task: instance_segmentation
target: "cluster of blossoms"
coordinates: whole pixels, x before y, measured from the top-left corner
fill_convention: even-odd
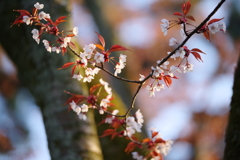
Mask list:
[[[24,23],[28,25],[34,25],[38,27],[39,29],[34,28],[31,32],[32,34],[33,39],[39,44],[41,36],[45,33],[54,35],[58,38],[50,44],[50,42],[44,39],[43,41],[42,41],[45,47],[48,52],[53,52],[65,54],[66,53],[66,49],[68,45],[75,46],[71,41],[71,37],[77,36],[78,34],[78,28],[76,27],[72,28],[74,29],[70,31],[68,31],[72,33],[65,35],[63,31],[59,32],[58,26],[59,24],[66,21],[67,20],[63,20],[68,16],[62,16],[57,19],[56,19],[54,23],[50,18],[50,14],[48,14],[43,11],[38,12],[44,8],[44,5],[37,2],[34,6],[32,13],[32,14],[25,10],[14,10],[21,14],[14,22],[12,25],[18,25],[22,23]]]
[[[71,108],[74,112],[76,112],[80,119],[86,120],[87,119],[86,114],[87,111],[88,113],[88,106],[85,104],[80,105],[82,106],[78,106],[73,100],[70,104]]]
[[[68,104],[70,109],[78,115],[80,119],[87,120],[86,114],[90,108],[98,110],[100,115],[106,113],[107,115],[101,123],[105,123],[110,124],[110,129],[105,130],[102,136],[123,137],[130,140],[130,141],[124,152],[132,153],[133,159],[142,160],[163,160],[163,155],[166,156],[170,149],[173,142],[170,140],[165,141],[161,137],[155,130],[151,130],[151,137],[142,140],[138,140],[136,134],[142,132],[141,130],[144,122],[142,113],[138,109],[134,116],[128,116],[129,112],[133,108],[135,101],[137,95],[142,86],[148,79],[152,79],[152,83],[146,86],[150,96],[155,96],[155,92],[165,88],[165,84],[169,88],[172,84],[172,79],[179,79],[175,76],[175,72],[184,73],[193,71],[193,64],[189,63],[188,56],[193,55],[197,61],[203,61],[200,55],[204,53],[200,49],[196,48],[190,49],[184,45],[189,38],[193,35],[192,33],[203,34],[210,42],[210,33],[214,34],[220,31],[226,32],[226,23],[219,21],[223,19],[213,19],[198,27],[194,30],[187,30],[188,25],[193,26],[188,20],[195,21],[194,17],[188,14],[191,7],[190,1],[189,1],[182,4],[182,13],[176,11],[173,15],[180,17],[175,20],[162,19],[160,26],[165,37],[169,29],[176,25],[180,26],[180,36],[186,40],[180,43],[174,38],[169,39],[169,47],[176,47],[172,52],[168,52],[167,57],[158,61],[156,66],[151,68],[151,72],[148,76],[140,75],[139,81],[135,81],[122,78],[118,76],[126,64],[126,55],[120,54],[117,62],[115,57],[110,57],[111,53],[117,51],[127,51],[128,49],[119,45],[114,45],[109,49],[105,49],[105,40],[100,34],[96,33],[101,44],[93,44],[85,45],[82,52],[78,53],[74,51],[75,45],[71,40],[71,38],[78,35],[78,28],[74,27],[72,31],[59,31],[58,26],[60,23],[65,22],[66,16],[62,16],[56,19],[55,22],[50,19],[50,15],[42,11],[38,12],[44,8],[43,4],[36,3],[31,14],[25,10],[15,10],[21,14],[14,22],[13,25],[18,25],[22,23],[39,27],[39,29],[34,28],[31,32],[34,40],[39,44],[40,40],[44,34],[49,34],[54,35],[57,39],[51,42],[45,39],[42,40],[45,47],[48,52],[53,52],[65,54],[68,47],[74,55],[78,58],[75,62],[70,62],[66,63],[59,69],[63,69],[72,66],[72,78],[85,82],[91,82],[101,69],[102,70],[114,77],[121,80],[139,84],[139,86],[135,94],[131,105],[125,115],[118,115],[119,111],[110,109],[113,105],[111,102],[113,95],[112,90],[107,82],[101,79],[99,81],[100,83],[90,87],[89,96],[78,95],[68,92],[66,92],[72,96],[67,100],[66,104]],[[110,61],[115,63],[115,72],[112,73],[105,69],[104,64]],[[136,152],[132,152],[136,147],[142,148],[146,145],[147,155],[143,156]],[[170,65],[169,58],[180,61],[177,65]],[[80,68],[84,69],[84,76],[81,72]],[[69,35],[65,33],[70,32]]]
[[[141,132],[142,123],[144,122],[142,113],[141,113],[139,109],[136,113],[136,116],[137,122],[134,117],[131,116],[127,117],[126,121],[126,125],[127,125],[125,132],[124,130],[124,135],[129,137],[133,137],[131,136],[136,132],[134,131]]]

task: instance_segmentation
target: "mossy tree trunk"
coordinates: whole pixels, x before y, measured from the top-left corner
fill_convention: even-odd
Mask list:
[[[65,63],[71,61],[71,57],[68,55],[62,56],[55,53],[50,53],[46,51],[42,43],[38,44],[33,40],[31,30],[34,28],[25,24],[20,25],[20,27],[14,26],[10,28],[11,24],[19,13],[13,11],[13,9],[25,9],[29,11],[31,10],[36,2],[35,0],[0,0],[0,43],[17,67],[20,81],[23,86],[29,89],[35,98],[38,105],[41,109],[47,134],[50,153],[53,160],[75,160],[80,159],[97,160],[101,160],[102,158],[101,150],[99,146],[98,136],[95,127],[94,119],[92,113],[89,113],[87,122],[84,122],[79,119],[76,114],[67,111],[67,106],[63,106],[63,104],[70,96],[63,92],[65,90],[77,93],[80,93],[82,89],[78,84],[74,84],[70,77],[70,70],[56,70]],[[69,15],[66,11],[66,6],[62,6],[51,0],[40,0],[39,3],[44,3],[44,11],[50,14],[52,19],[55,20],[56,16]]]
[[[228,125],[226,131],[225,141],[226,143],[224,154],[224,160],[236,160],[240,158],[240,57],[236,68],[234,77],[233,94],[230,106],[230,111]]]

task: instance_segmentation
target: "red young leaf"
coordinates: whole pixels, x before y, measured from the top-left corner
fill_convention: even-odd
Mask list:
[[[68,34],[67,37],[74,37],[76,35],[74,34]]]
[[[213,23],[221,20],[225,18],[220,18],[222,19],[213,19],[208,22],[208,26],[209,25]]]
[[[72,77],[73,77],[75,69],[76,69],[76,65],[74,65],[72,69]]]
[[[62,20],[58,21],[55,21],[54,25],[56,26],[60,24],[61,23],[68,21],[66,20]]]
[[[158,138],[153,142],[158,143],[165,143],[165,142],[162,138]]]
[[[113,128],[118,129],[121,125],[122,124],[120,120],[115,117],[115,118],[112,124],[111,125]]]
[[[103,135],[99,136],[102,137],[103,137],[111,135],[117,132],[113,129],[108,129],[104,131]]]
[[[120,134],[117,132],[113,134],[112,133],[111,139],[113,139],[118,135]]]
[[[35,16],[37,15],[38,11],[39,10],[34,7],[32,10],[32,15]]]
[[[199,52],[205,54],[205,53],[201,51],[201,50],[197,48],[193,48],[191,51]]]
[[[119,51],[123,51],[130,50],[120,45],[114,45],[107,51],[110,52]]]
[[[191,52],[198,61],[201,60],[203,63],[203,60],[202,60],[200,55],[196,52]]]
[[[26,16],[24,15],[30,16],[31,14],[26,10],[13,10],[19,12],[20,12],[21,15]]]
[[[152,132],[152,138],[154,138],[157,134],[158,136],[158,132]]]
[[[74,62],[67,62],[69,63],[65,63],[61,68],[58,68],[58,70],[66,68],[76,63]]]
[[[77,104],[81,102],[86,99],[86,97],[82,95],[74,95],[73,93],[73,96],[69,98],[65,104],[66,105],[72,102],[73,101]]]
[[[182,13],[178,12],[176,12],[172,15],[182,16]]]
[[[104,39],[99,33],[95,32],[97,34],[100,41],[103,47],[104,49],[105,47],[105,40]]]
[[[142,140],[142,143],[146,143],[151,141],[151,139],[150,138],[146,138]]]
[[[102,84],[99,84],[95,85],[91,87],[89,93],[90,91],[90,95],[92,95],[101,85],[102,87]]]
[[[189,19],[191,19],[189,20],[195,21],[194,17],[190,15],[189,15],[185,17]]]
[[[56,21],[60,21],[66,18],[68,16],[60,16],[60,17],[56,19]]]
[[[170,87],[172,83],[172,81],[169,75],[165,75],[163,78],[164,81],[167,87]]]
[[[211,42],[209,31],[204,31],[206,32],[203,32],[204,37]]]
[[[184,15],[188,15],[187,14],[189,11],[191,7],[191,5],[190,1],[187,2],[182,5],[182,10],[184,14]]]
[[[155,157],[160,156],[160,154],[154,150],[153,149],[152,153],[154,156]]]
[[[68,50],[64,47],[61,47],[61,50],[63,57],[64,55],[67,51]]]
[[[44,18],[52,25],[54,25],[53,21],[51,19],[47,18]]]
[[[104,47],[103,46],[99,44],[95,44],[95,46],[103,51],[104,51]]]
[[[125,150],[125,152],[129,153],[134,150],[137,145],[135,142],[129,142]]]

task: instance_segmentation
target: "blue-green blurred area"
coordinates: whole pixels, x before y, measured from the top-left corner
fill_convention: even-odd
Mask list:
[[[240,1],[236,0],[232,0],[226,2],[212,18],[224,18],[223,20],[227,26],[227,33],[219,32],[211,36],[211,43],[202,35],[195,35],[186,45],[190,48],[199,48],[207,55],[201,55],[204,62],[200,62],[192,57],[188,60],[195,66],[193,72],[182,74],[175,74],[179,79],[173,81],[173,85],[157,93],[155,97],[149,97],[145,88],[151,81],[147,82],[137,97],[137,106],[143,112],[147,128],[154,127],[161,134],[164,139],[173,139],[175,142],[171,151],[165,160],[220,160],[223,154],[224,144],[224,133],[227,122],[228,111],[232,93],[232,89],[234,68],[239,55],[240,43]],[[114,42],[131,49],[131,52],[124,52],[123,54],[127,55],[127,68],[124,69],[124,76],[130,79],[140,79],[139,74],[148,75],[151,70],[151,66],[155,66],[157,61],[167,56],[167,52],[173,51],[174,47],[169,47],[168,43],[170,38],[174,37],[180,42],[183,40],[180,35],[178,26],[172,28],[168,31],[168,35],[164,36],[161,30],[160,25],[162,19],[172,20],[178,18],[172,14],[176,11],[181,12],[181,5],[183,1],[175,0],[106,0],[101,0],[100,4],[105,23],[109,25],[114,36]],[[0,125],[6,133],[2,134],[4,141],[6,148],[2,153],[6,155],[11,154],[16,148],[16,153],[23,155],[39,154],[31,144],[33,143],[38,144],[39,139],[34,138],[36,134],[43,133],[41,143],[42,149],[48,159],[48,152],[46,149],[44,130],[38,131],[39,126],[43,125],[39,110],[31,97],[26,90],[15,88],[13,93],[3,93],[1,89],[0,105],[7,118],[0,121]],[[84,5],[84,1],[73,0],[71,8],[73,21],[73,25],[79,27],[79,31],[78,42],[83,46],[90,43],[98,43],[95,32],[100,30],[95,20],[97,17],[92,15],[88,8]],[[213,10],[220,0],[191,0],[192,6],[190,13],[196,20],[196,22],[191,21],[192,24],[197,25]],[[4,74],[11,78],[17,85],[18,81],[14,78],[15,70],[11,75],[8,70]],[[8,64],[1,61],[1,70],[7,70],[11,69]],[[136,86],[129,84],[132,96],[135,92]],[[32,110],[37,115],[27,114],[29,110]],[[178,64],[173,60],[169,60],[172,65]],[[24,150],[18,150],[18,146],[24,146]],[[2,79],[0,85],[6,87]],[[23,107],[19,105],[23,103],[28,104]],[[12,104],[20,99],[22,102]],[[13,85],[9,85],[8,92]],[[24,98],[17,98],[22,95]],[[9,94],[10,97],[3,95]]]

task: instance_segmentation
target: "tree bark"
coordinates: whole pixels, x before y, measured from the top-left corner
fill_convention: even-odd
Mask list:
[[[224,154],[224,160],[234,160],[239,159],[240,155],[240,111],[240,57],[235,71],[233,89],[233,94],[230,106],[230,111],[228,125],[226,131],[225,141],[226,143]]]
[[[13,12],[13,9],[24,9],[31,11],[36,1],[28,0],[2,0],[0,3],[0,42],[7,53],[17,67],[20,81],[23,86],[29,89],[35,98],[38,105],[41,109],[47,134],[50,153],[53,160],[59,159],[64,160],[75,160],[79,159],[98,160],[103,160],[102,155],[97,136],[94,119],[92,113],[89,113],[87,122],[81,120],[72,112],[67,112],[67,106],[62,106],[70,96],[63,92],[65,90],[77,93],[84,90],[82,86],[80,89],[79,84],[74,84],[70,77],[70,70],[56,70],[65,63],[71,61],[71,57],[67,55],[63,57],[54,53],[50,53],[46,51],[42,43],[38,44],[33,40],[31,32],[33,28],[32,26],[26,26],[26,24],[22,24],[18,27],[14,25],[11,29],[10,26],[14,21],[19,12]],[[43,0],[39,3],[44,3],[44,11],[50,14],[52,19],[55,20],[56,16],[69,15],[66,11],[66,6],[62,6],[53,1]]]

